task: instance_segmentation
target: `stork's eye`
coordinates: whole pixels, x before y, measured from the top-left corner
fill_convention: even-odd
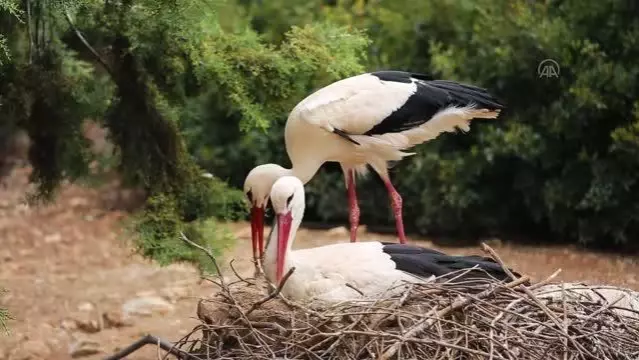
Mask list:
[[[290,206],[290,202],[291,202],[293,198],[293,193],[292,195],[288,197],[287,202],[287,206]]]
[[[252,202],[252,190],[249,190],[246,194],[248,198],[249,202]]]

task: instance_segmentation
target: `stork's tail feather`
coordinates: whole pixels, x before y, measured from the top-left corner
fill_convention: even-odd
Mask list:
[[[354,168],[356,175],[362,178],[366,177],[369,173],[369,170],[367,165],[365,164],[363,165],[356,165]]]
[[[386,161],[398,161],[406,157],[414,155],[416,153],[404,151],[418,144],[434,139],[444,132],[454,132],[458,130],[465,132],[470,131],[470,123],[474,118],[490,119],[494,119],[498,117],[500,110],[498,109],[493,110],[484,108],[477,108],[473,105],[465,107],[450,107],[439,112],[428,121],[418,127],[400,132],[368,136],[364,135],[351,135],[351,141],[357,142],[363,148],[363,152],[373,159],[382,159]],[[369,164],[376,160],[369,160]]]
[[[462,106],[466,107],[474,105],[474,108],[491,110],[492,111],[504,109],[504,105],[490,93],[486,89],[466,84],[444,80],[435,80],[426,82],[428,85],[448,92],[458,106]]]
[[[479,109],[469,111],[469,115],[473,118],[491,119],[495,119],[500,115],[501,111],[500,109],[494,110],[487,109],[483,108]]]

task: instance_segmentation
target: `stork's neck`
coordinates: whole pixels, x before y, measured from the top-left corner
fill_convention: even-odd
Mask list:
[[[276,283],[276,269],[277,249],[278,235],[277,220],[275,219],[272,226],[272,230],[267,241],[266,247],[263,260],[263,268],[267,279],[273,283]],[[290,229],[289,240],[287,246],[284,265],[284,275],[290,269],[291,265],[292,248],[297,232],[302,220],[304,209],[302,204],[301,210],[294,208],[292,216],[292,223]]]
[[[304,185],[309,182],[311,178],[315,175],[323,163],[319,160],[305,159],[298,161],[297,162],[295,158],[291,158],[292,166],[290,170],[291,174],[290,175],[294,176],[301,180]]]

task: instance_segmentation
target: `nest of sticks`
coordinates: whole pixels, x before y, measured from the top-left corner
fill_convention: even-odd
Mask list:
[[[487,279],[482,282],[464,283],[445,281],[422,285],[410,285],[403,294],[368,302],[344,303],[318,308],[292,302],[280,296],[279,291],[262,279],[239,279],[231,283],[217,282],[221,290],[212,297],[201,300],[198,306],[198,316],[202,322],[190,335],[176,344],[187,358],[196,359],[504,359],[639,359],[639,317],[636,312],[624,313],[615,310],[614,302],[593,301],[562,287],[560,296],[542,298],[534,294],[542,287],[549,284],[559,271],[545,280],[530,286],[527,276],[508,283]]]

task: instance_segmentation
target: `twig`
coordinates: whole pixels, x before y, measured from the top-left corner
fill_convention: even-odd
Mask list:
[[[405,292],[399,300],[391,306],[389,310],[394,310],[404,305],[407,300],[411,294],[416,284],[410,284],[408,288],[405,291]],[[385,314],[381,313],[377,318],[373,318],[371,322],[371,328],[376,329],[379,325],[379,324],[390,316],[390,314]]]
[[[110,75],[114,79],[116,79],[115,73],[103,58],[99,54],[88,42],[74,24],[69,14],[67,9],[65,9],[64,12],[65,17],[69,25],[73,30],[76,35],[92,54],[96,59],[104,68]]]
[[[591,314],[590,314],[589,318],[592,319],[597,316],[601,313],[611,308],[614,308],[614,305],[623,299],[628,294],[622,294],[615,300],[611,302],[605,301],[602,305],[602,307]],[[562,287],[563,289],[563,285],[562,283]]]
[[[528,287],[530,290],[534,290],[541,287],[546,285],[556,278],[562,271],[561,267],[560,269],[557,270],[552,274],[545,279]]]
[[[33,59],[33,49],[34,45],[33,42],[33,38],[31,26],[32,26],[31,21],[32,17],[31,16],[31,5],[30,0],[26,0],[27,20],[27,33],[29,45],[28,48],[28,60],[29,64],[31,64]]]
[[[358,293],[362,296],[364,296],[364,293],[353,285],[349,283],[346,283],[345,286],[352,289]]]
[[[361,335],[373,337],[388,337],[398,339],[399,341],[429,344],[435,344],[446,347],[459,350],[478,355],[484,356],[488,356],[489,354],[483,351],[471,349],[466,347],[453,344],[433,339],[423,339],[398,335],[396,334],[372,331],[364,331],[346,330],[341,332],[320,334],[323,336],[333,336],[331,337],[346,335]],[[385,359],[386,352],[385,352],[380,359]]]
[[[226,287],[225,281],[221,271],[214,256],[211,251],[189,240],[183,232],[180,232],[180,235],[183,241],[184,241],[188,244],[199,249],[205,253],[211,260],[215,268],[221,283],[223,287]]]
[[[176,349],[180,349],[180,347],[188,342],[190,337],[198,331],[202,330],[203,326],[202,324],[195,326],[191,331],[176,342],[173,345],[175,350]],[[190,348],[186,351],[183,352],[192,353],[193,347],[196,341],[194,341],[193,343],[192,341]],[[162,360],[166,359],[170,353],[168,351],[162,358]]]
[[[572,338],[567,331],[567,330],[563,328],[560,321],[556,317],[539,298],[532,293],[527,287],[523,285],[519,287],[532,299],[555,324],[575,347],[586,353],[593,358],[597,358]],[[482,249],[488,252],[500,265],[507,274],[512,277],[513,275],[512,273],[503,261],[495,251],[491,247],[484,243],[482,243]]]
[[[107,360],[120,360],[138,350],[144,346],[144,345],[151,344],[157,345],[160,348],[174,355],[179,359],[199,360],[198,358],[179,349],[175,348],[173,344],[167,341],[151,335],[147,334],[147,335],[136,341],[123,349],[112,355],[104,359]]]
[[[284,276],[277,287],[269,295],[255,303],[249,309],[244,315],[247,316],[260,306],[278,296],[289,278],[293,273],[295,271],[295,267],[291,267],[288,271]]]
[[[248,281],[241,276],[239,274],[236,270],[233,265],[233,263],[235,260],[236,259],[232,259],[229,263],[229,266],[234,274],[240,281],[245,283],[249,285],[256,285],[253,283]]]
[[[449,313],[470,304],[474,299],[470,297],[459,300],[458,301],[435,313],[435,317],[429,319],[427,316],[404,335],[406,338],[414,336],[428,327],[432,326],[438,317],[444,317]],[[531,279],[527,276],[524,276],[511,282],[506,284],[503,288],[497,287],[485,291],[479,294],[477,294],[475,298],[480,299],[487,297],[496,292],[504,288],[511,288],[525,283]],[[401,339],[383,353],[381,357],[382,360],[388,359],[395,355],[402,343]]]
[[[568,334],[568,319],[567,314],[566,293],[564,283],[561,284],[562,296],[562,309],[564,314],[563,323],[564,326],[563,331]],[[567,339],[565,337],[563,341],[564,342],[564,346],[563,359],[566,360],[568,359],[567,343]]]

